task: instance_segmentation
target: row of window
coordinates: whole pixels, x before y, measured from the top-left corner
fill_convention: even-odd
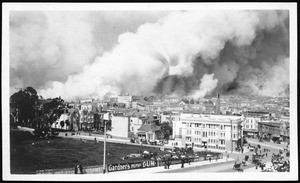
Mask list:
[[[222,138],[225,138],[225,132],[222,132],[218,133],[220,132],[207,131],[209,132],[205,131],[206,132],[196,130],[195,132],[195,136],[201,136],[202,134],[202,137],[213,137],[218,136]],[[192,135],[191,132],[191,130],[186,130],[186,135]]]
[[[225,145],[225,140],[212,139],[208,139],[208,144],[212,144]],[[194,138],[194,141],[193,142],[197,143],[201,143],[202,141],[202,139],[200,138]],[[186,142],[192,142],[192,138],[190,137],[186,137]]]
[[[210,129],[225,130],[225,125],[208,124],[196,123],[186,123],[187,128],[188,127],[192,127],[194,126],[196,128],[203,128],[203,129],[205,128]],[[232,125],[234,131],[235,129],[236,131],[237,127],[236,125]]]

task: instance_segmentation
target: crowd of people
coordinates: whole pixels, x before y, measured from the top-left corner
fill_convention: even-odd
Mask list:
[[[288,159],[284,157],[284,151],[286,151],[286,156],[289,152],[289,150],[287,149],[281,150],[280,148],[279,153],[275,154],[275,153],[272,154],[272,158],[271,160],[273,169],[279,172],[289,172],[290,168],[290,163]]]

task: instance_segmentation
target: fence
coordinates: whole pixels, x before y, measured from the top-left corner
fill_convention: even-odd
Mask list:
[[[133,169],[144,168],[148,168],[156,166],[164,166],[166,163],[166,161],[160,160],[155,161],[153,160],[148,160],[139,162],[131,163],[124,163],[111,165],[107,165],[108,169],[108,172],[113,171],[123,171]],[[58,169],[37,170],[35,174],[75,174],[75,166],[74,168]],[[224,154],[220,153],[216,153],[210,156],[204,155],[206,156],[200,156],[196,158],[192,158],[188,159],[192,162],[195,162],[209,160],[209,158],[212,160],[218,159],[222,159]],[[92,174],[103,173],[103,166],[86,166],[88,167],[83,167],[83,174]],[[170,159],[170,164],[172,165],[177,164],[181,164],[183,160],[179,159],[171,160]],[[188,161],[184,162],[187,163],[187,162]]]
[[[67,168],[63,169],[52,169],[42,170],[38,170],[37,169],[36,174],[75,174],[75,168]],[[103,166],[86,166],[88,167],[83,167],[83,173],[86,174],[92,174],[103,173]]]

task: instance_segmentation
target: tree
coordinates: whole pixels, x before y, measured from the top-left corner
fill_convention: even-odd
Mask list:
[[[65,121],[66,126],[70,126],[70,121],[68,120]]]
[[[49,126],[59,118],[64,111],[64,105],[65,107],[64,99],[63,101],[60,97],[56,97],[58,98],[48,99],[44,100],[41,108],[43,117],[44,126]]]
[[[172,135],[172,128],[169,124],[168,122],[163,122],[161,125],[161,131],[160,129],[161,137],[164,139],[169,139],[169,136]]]
[[[10,105],[13,109],[17,109],[18,111],[18,121],[19,125],[30,127],[33,127],[33,119],[35,118],[36,114],[37,107],[38,103],[37,104],[39,97],[37,94],[37,92],[34,88],[30,87],[25,88],[13,94],[10,98]]]
[[[60,121],[60,125],[62,129],[63,128],[65,123],[64,121]]]

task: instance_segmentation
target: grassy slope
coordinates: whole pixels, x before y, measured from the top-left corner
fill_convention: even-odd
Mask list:
[[[79,140],[73,139],[64,139],[58,138],[49,141],[52,141],[48,144],[47,140],[43,140],[35,141],[35,146],[31,146],[32,140],[26,140],[22,142],[11,144],[11,173],[25,173],[34,172],[37,170],[47,169],[64,168],[71,168],[80,162],[83,166],[102,165],[103,163],[103,142],[88,141],[84,143]],[[144,147],[113,143],[107,143],[107,148],[106,150],[108,154],[106,160],[107,164],[113,163],[117,163],[126,162],[120,158],[130,153],[137,153],[142,150],[147,150],[152,152],[160,150],[155,148]]]

